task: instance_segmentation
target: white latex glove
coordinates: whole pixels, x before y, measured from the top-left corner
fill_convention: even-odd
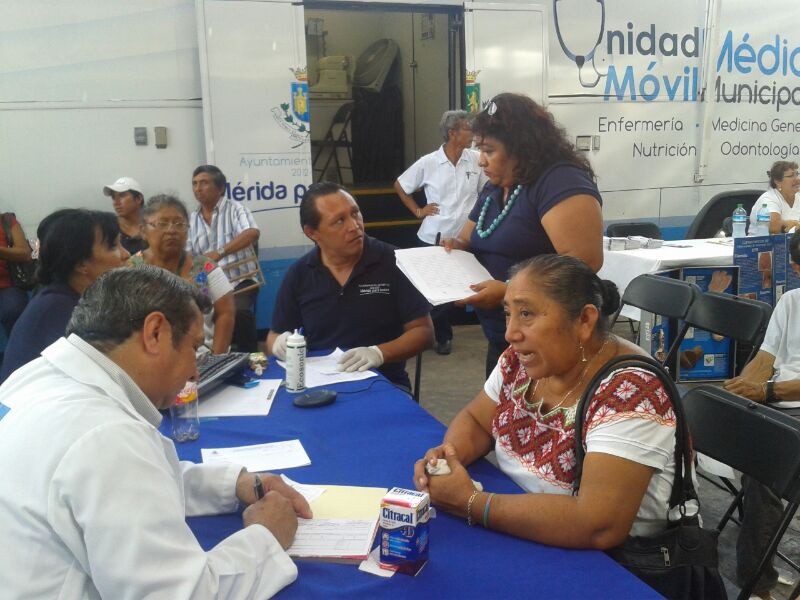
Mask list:
[[[372,346],[368,347],[359,347],[351,349],[343,354],[338,364],[338,370],[347,372],[363,371],[381,366],[384,361],[382,353],[377,346]]]
[[[278,360],[285,361],[286,359],[287,342],[288,338],[292,333],[288,331],[286,331],[278,335],[273,344],[271,349],[272,355],[276,357]]]

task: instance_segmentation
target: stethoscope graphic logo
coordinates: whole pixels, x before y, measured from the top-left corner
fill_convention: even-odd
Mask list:
[[[560,0],[553,0],[553,10],[555,30],[560,47],[566,56],[575,63],[578,69],[578,78],[582,87],[587,88],[592,88],[596,87],[602,77],[606,77],[608,73],[602,73],[597,70],[595,63],[595,54],[602,41],[603,36],[605,32],[605,0],[595,0],[600,6],[601,13],[600,22],[597,38],[589,52],[584,54],[576,54],[567,47],[562,35],[559,20],[558,4]],[[584,81],[583,76],[583,66],[590,63],[595,76],[594,81],[588,82]]]

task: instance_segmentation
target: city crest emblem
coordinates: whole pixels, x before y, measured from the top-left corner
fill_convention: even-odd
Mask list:
[[[277,124],[288,133],[290,138],[298,143],[296,147],[308,142],[310,135],[307,72],[306,68],[289,69],[293,72],[296,81],[290,83],[290,95],[289,102],[282,103],[277,107],[273,107],[271,112]]]

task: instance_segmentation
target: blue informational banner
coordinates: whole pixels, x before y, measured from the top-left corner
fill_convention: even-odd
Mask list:
[[[688,329],[678,351],[678,381],[723,380],[733,376],[735,345],[731,339],[692,327]],[[731,294],[736,294],[739,287],[739,268],[734,266],[722,266],[718,267],[683,267],[682,272],[682,279],[699,287],[702,292],[710,291]]]
[[[746,298],[757,299],[773,306],[775,301],[774,276],[773,266],[774,262],[774,247],[772,238],[784,238],[783,245],[783,255],[780,254],[780,242],[778,259],[785,263],[787,259],[785,249],[785,235],[778,236],[763,236],[740,238],[734,239],[734,264],[740,268],[739,281],[739,295]]]

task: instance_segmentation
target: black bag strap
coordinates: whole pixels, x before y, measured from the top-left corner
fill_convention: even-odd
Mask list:
[[[5,235],[6,241],[8,247],[13,247],[13,244],[11,220],[16,218],[14,213],[2,213],[2,224]]]
[[[580,484],[585,453],[583,446],[583,429],[590,403],[602,381],[614,371],[629,368],[636,368],[649,372],[660,380],[671,400],[676,421],[675,446],[675,474],[669,504],[670,509],[680,505],[682,516],[685,512],[685,502],[690,499],[697,499],[691,476],[691,452],[688,429],[682,407],[680,394],[675,384],[661,364],[649,356],[628,354],[613,358],[600,369],[590,382],[576,407],[575,422],[575,446],[576,464],[575,477],[573,483],[573,494],[577,494]]]

